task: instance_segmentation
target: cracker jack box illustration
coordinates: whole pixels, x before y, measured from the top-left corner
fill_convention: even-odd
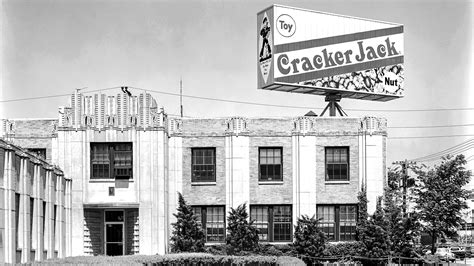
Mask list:
[[[319,95],[327,95],[335,92],[345,98],[361,99],[376,101],[387,101],[399,98],[404,96],[404,44],[403,25],[399,24],[327,13],[277,5],[273,5],[257,14],[257,65],[258,85],[259,89]]]

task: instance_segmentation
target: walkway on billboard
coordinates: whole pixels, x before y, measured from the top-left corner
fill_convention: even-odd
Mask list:
[[[342,89],[323,87],[317,87],[309,85],[293,84],[289,83],[276,82],[261,89],[268,90],[298,93],[316,95],[322,96],[335,94],[339,95],[343,98],[357,99],[364,100],[376,101],[385,102],[403,97],[404,96],[384,94],[371,92],[361,91],[350,91]]]

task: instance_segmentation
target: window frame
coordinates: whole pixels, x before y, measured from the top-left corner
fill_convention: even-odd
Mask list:
[[[217,161],[216,156],[216,147],[192,147],[191,150],[191,182],[194,183],[203,183],[216,182],[216,174],[217,170],[216,161]],[[194,175],[194,165],[195,167],[194,160],[194,152],[199,150],[212,150],[213,154],[213,178],[209,180],[205,180],[199,179]],[[198,165],[209,165],[207,164],[195,164]]]
[[[212,243],[214,244],[225,243],[226,239],[226,210],[225,205],[192,205],[192,210],[193,208],[194,215],[198,217],[198,222],[203,230],[205,238],[205,243]],[[207,226],[207,216],[208,208],[222,208],[223,212],[223,235],[222,233],[223,238],[222,241],[208,241]],[[200,208],[201,211],[198,215],[195,209]],[[221,228],[216,228],[219,229]]]
[[[332,239],[327,238],[329,242],[345,242],[356,241],[356,234],[355,232],[357,224],[358,218],[359,220],[358,213],[358,205],[356,204],[318,204],[316,207],[316,216],[318,220],[320,219],[319,208],[320,207],[332,207],[334,215],[334,238]],[[349,234],[343,233],[345,237],[344,236],[344,240],[341,240],[341,211],[342,207],[354,207],[355,209],[354,216],[355,214],[355,219],[353,227],[354,227],[354,232],[353,234]],[[353,235],[353,239],[351,239],[347,240],[347,235]],[[319,222],[323,224],[326,222]]]
[[[114,179],[123,180],[132,180],[133,178],[134,161],[133,150],[133,142],[90,142],[90,180],[116,180]],[[108,163],[108,177],[94,177],[94,172],[93,161],[94,157],[93,146],[105,145],[107,147]],[[114,163],[115,161],[116,147],[120,145],[130,145],[130,150],[125,152],[129,152],[130,156],[130,176],[124,176],[116,175],[116,170],[121,168],[116,168]],[[124,151],[117,151],[123,153]]]
[[[293,210],[292,205],[287,204],[265,205],[259,204],[249,205],[250,215],[250,221],[254,221],[254,225],[257,221],[252,215],[252,208],[258,207],[262,207],[266,208],[267,212],[267,240],[261,240],[259,235],[259,242],[276,243],[289,243],[293,241]],[[275,240],[275,217],[274,212],[277,207],[289,207],[290,214],[289,231],[289,238],[284,240]]]
[[[328,182],[337,181],[350,181],[350,147],[348,146],[326,146],[325,148],[324,157],[325,165],[324,169],[325,173],[325,181],[330,181]],[[347,178],[345,179],[339,179],[329,178],[328,171],[328,165],[327,154],[329,149],[344,149],[346,150],[347,158],[347,163],[346,161],[347,169]],[[336,164],[340,165],[344,163],[339,162],[337,163],[330,163],[332,164]]]
[[[283,181],[283,147],[279,146],[261,146],[263,147],[258,147],[258,181],[261,182],[279,182]],[[261,166],[261,158],[260,154],[263,149],[276,149],[280,150],[280,178],[278,179],[262,179]],[[264,164],[267,165],[269,164]],[[273,164],[276,165],[278,164]]]

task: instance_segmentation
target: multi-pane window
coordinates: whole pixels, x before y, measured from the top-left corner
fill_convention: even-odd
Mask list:
[[[215,242],[217,243],[225,241],[225,208],[222,206],[200,206],[198,207],[193,207],[193,210],[198,219],[198,221],[201,225],[204,231],[206,239],[206,242],[210,243]]]
[[[271,148],[259,148],[259,180],[264,181],[276,181],[274,180],[280,181],[283,179],[282,170],[282,147]]]
[[[192,182],[216,182],[216,163],[215,152],[216,152],[215,148],[192,148]]]
[[[91,179],[104,179],[123,178],[127,179],[132,178],[132,164],[133,160],[132,155],[132,143],[91,143]]]
[[[269,241],[269,232],[268,234],[269,226],[269,210],[268,206],[251,206],[251,219],[254,220],[254,226],[258,227],[259,233],[259,237],[260,241]]]
[[[257,205],[255,206],[250,206],[250,210],[251,218],[254,222],[254,224],[259,230],[259,237],[260,241],[279,242],[287,242],[292,241],[292,215],[291,206],[287,205],[283,205],[261,206]]]
[[[319,220],[320,218],[319,225],[321,229],[324,233],[325,233],[328,240],[335,240],[335,229],[336,225],[335,220],[335,210],[334,206],[318,206],[317,212],[317,216]]]
[[[317,208],[317,216],[319,220],[319,225],[322,230],[326,235],[329,241],[354,241],[356,234],[357,209],[356,205],[318,205]]]
[[[326,147],[325,151],[326,161],[326,180],[349,180],[349,147]]]

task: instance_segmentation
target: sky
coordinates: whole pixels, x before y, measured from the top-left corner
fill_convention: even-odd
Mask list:
[[[74,89],[88,87],[83,91],[122,86],[128,86],[174,93],[179,93],[179,82],[183,80],[183,94],[215,98],[312,108],[284,108],[248,105],[183,98],[184,115],[194,117],[212,117],[235,116],[258,117],[301,116],[311,109],[318,113],[325,107],[324,97],[271,91],[257,90],[256,52],[257,48],[257,13],[273,3],[327,12],[404,24],[405,76],[405,97],[384,103],[360,100],[344,99],[340,102],[350,117],[376,116],[387,118],[389,127],[474,124],[473,55],[473,1],[367,0],[350,1],[332,0],[290,1],[107,1],[89,0],[67,1],[26,1],[1,0],[1,76],[0,101],[72,93]],[[388,135],[387,159],[389,163],[397,160],[417,158],[440,151],[474,138],[474,126],[437,128],[389,128]],[[0,118],[56,118],[59,106],[68,105],[68,97],[55,97],[26,101],[0,102]],[[171,114],[179,114],[179,97],[152,93],[159,105]],[[472,108],[468,110],[417,112],[405,110],[422,109],[443,109],[448,108]],[[396,138],[440,135],[473,135],[441,138]],[[468,169],[474,169],[474,160],[468,163]],[[353,111],[349,109],[363,109],[368,111]],[[471,148],[467,156],[474,154]]]

